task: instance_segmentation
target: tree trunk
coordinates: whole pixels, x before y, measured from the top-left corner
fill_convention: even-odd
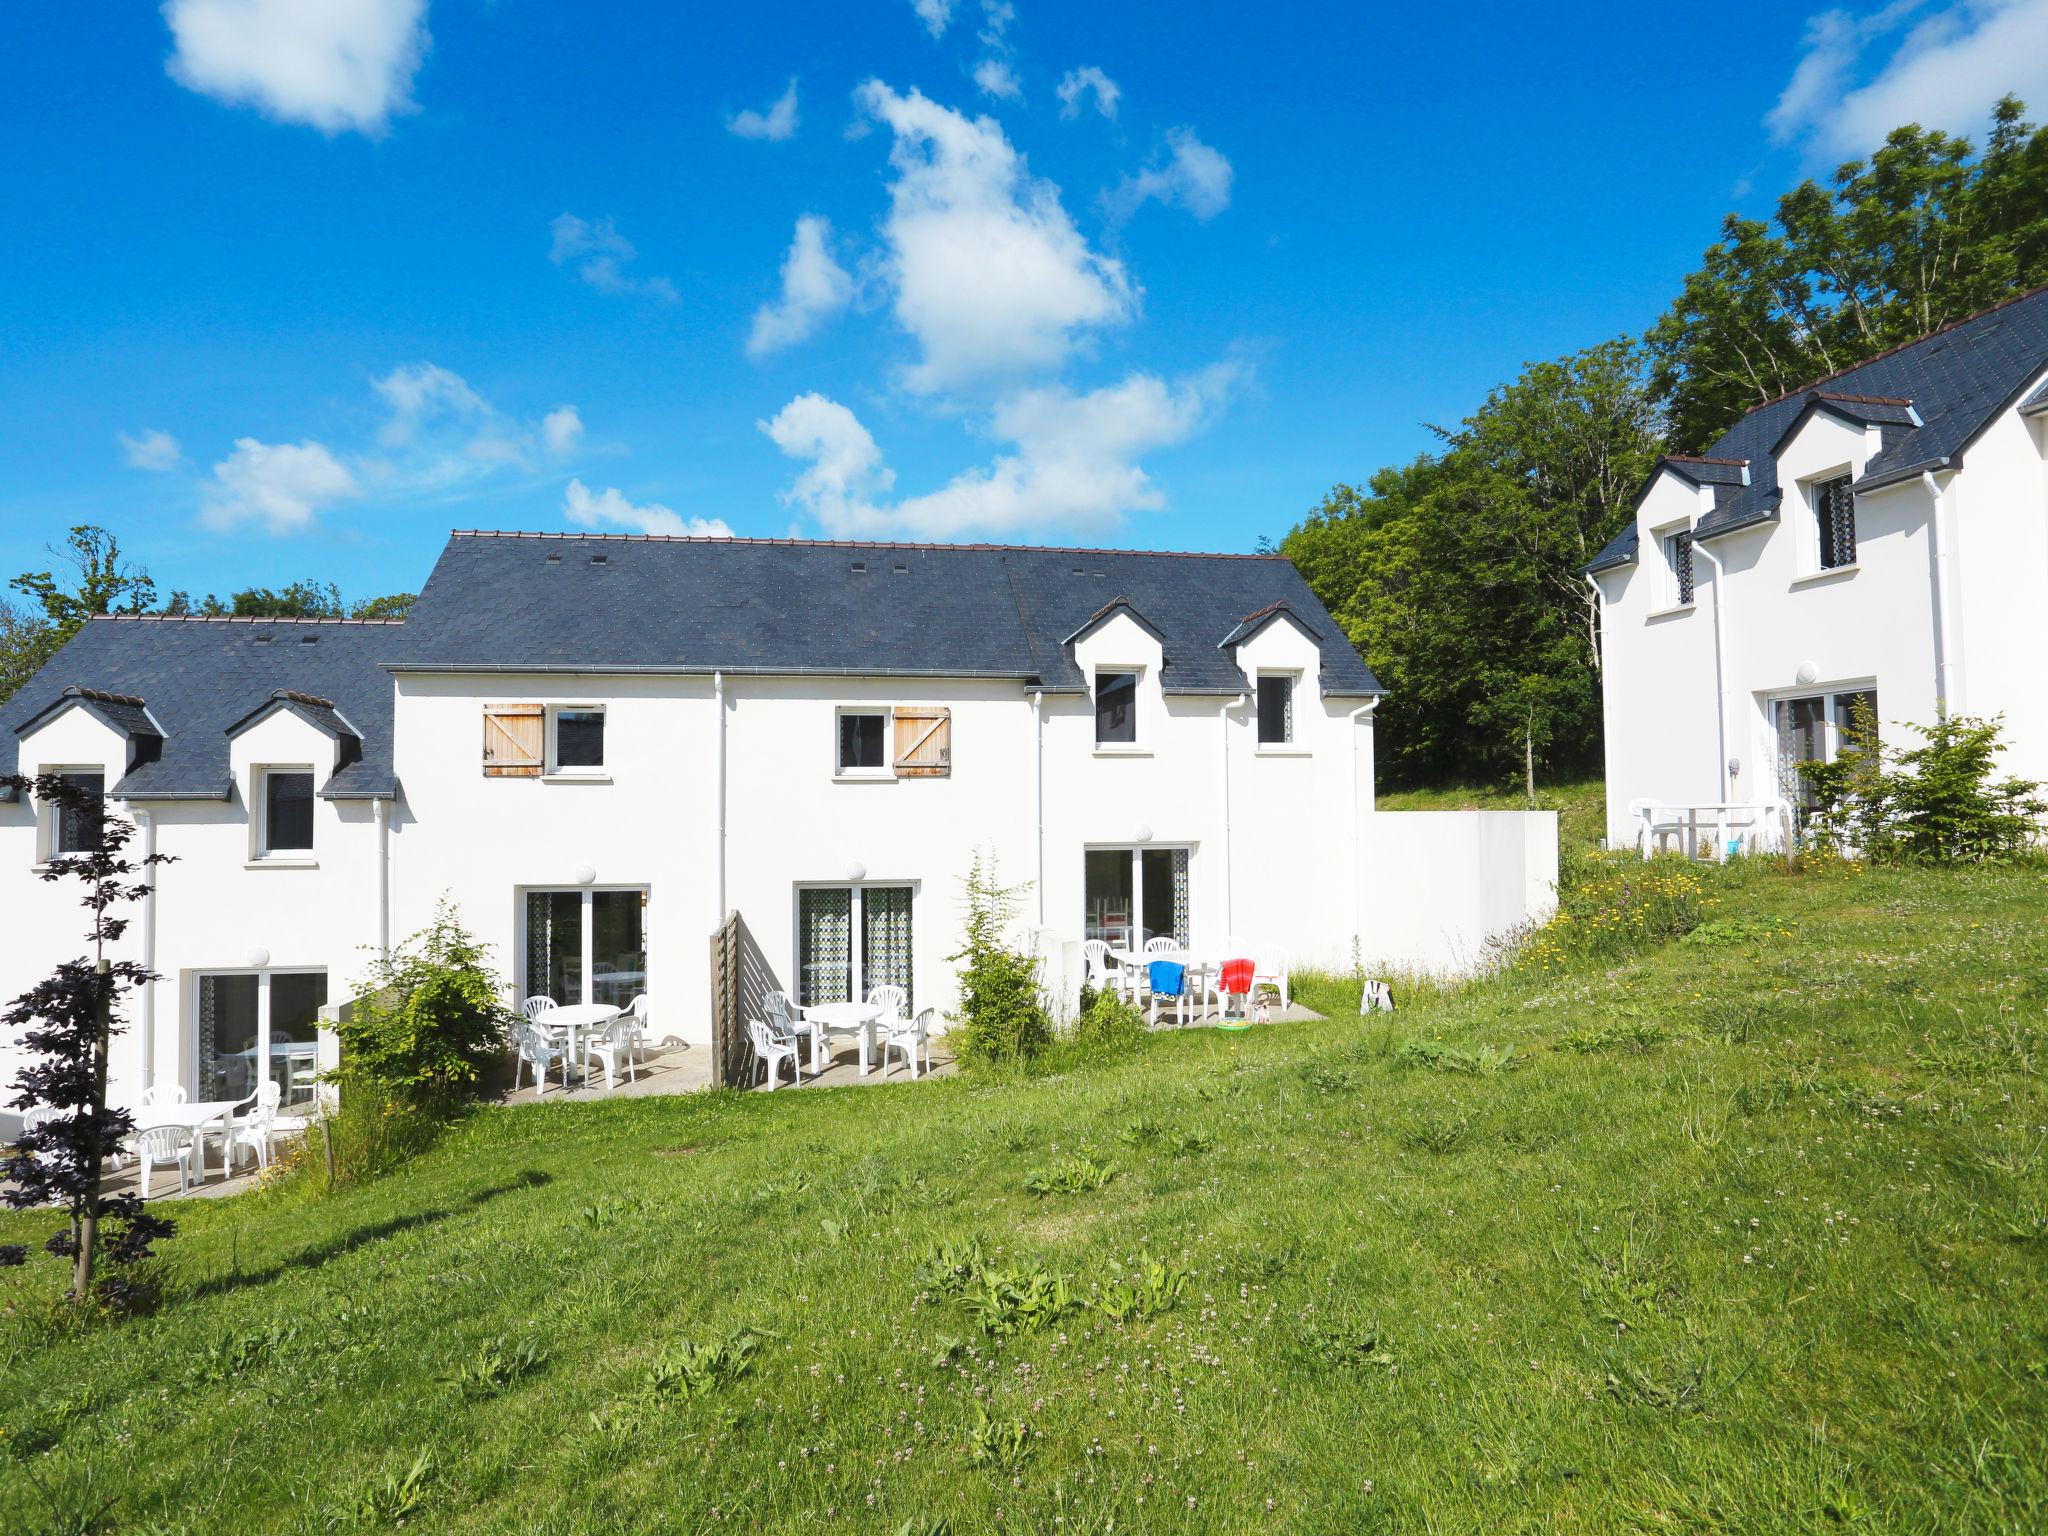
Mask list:
[[[74,1274],[70,1296],[75,1305],[83,1305],[91,1295],[103,1166],[103,1149],[100,1144],[100,1118],[105,1103],[109,1065],[109,1041],[112,986],[109,961],[102,957],[97,963],[97,998],[95,1003],[94,1090],[91,1101],[77,1112],[90,1116],[90,1130],[87,1141],[83,1210],[78,1224]]]
[[[1525,717],[1525,792],[1529,804],[1533,807],[1536,799],[1535,790],[1533,748],[1533,713]]]

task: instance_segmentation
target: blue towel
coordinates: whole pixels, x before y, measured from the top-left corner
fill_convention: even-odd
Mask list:
[[[1157,995],[1177,997],[1183,993],[1185,969],[1182,963],[1162,960],[1156,960],[1149,963],[1149,985],[1152,992]]]

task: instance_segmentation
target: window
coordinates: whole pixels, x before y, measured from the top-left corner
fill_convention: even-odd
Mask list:
[[[1190,850],[1186,848],[1150,848],[1088,849],[1084,855],[1084,939],[1102,939],[1114,947],[1138,949],[1150,937],[1169,937],[1184,946],[1189,942]]]
[[[262,796],[260,853],[265,856],[310,853],[313,848],[314,775],[310,770],[268,769],[261,772]]]
[[[1812,794],[1799,767],[1804,762],[1831,762],[1857,743],[1857,715],[1866,711],[1873,731],[1877,720],[1878,700],[1875,690],[1862,689],[1774,700],[1771,719],[1776,733],[1778,778],[1782,795],[1801,815],[1812,806]]]
[[[101,772],[79,771],[61,771],[56,775],[61,782],[89,796],[85,804],[75,807],[60,804],[52,807],[51,853],[56,856],[97,852],[103,847],[103,831],[105,775]]]
[[[534,703],[491,706],[484,710],[483,720],[484,728],[482,770],[486,777],[539,777],[543,769],[544,706]]]
[[[318,1057],[319,1010],[327,1001],[327,975],[321,971],[201,974],[198,979],[196,1040],[198,1099],[215,1101],[247,1099],[266,1076],[278,1085],[285,1105],[304,1104],[314,1099]]]
[[[1260,675],[1257,680],[1257,740],[1260,745],[1283,745],[1293,742],[1293,711],[1292,704],[1295,678],[1288,674]]]
[[[1095,673],[1096,745],[1131,745],[1137,742],[1137,695],[1139,674],[1135,672],[1102,670]]]
[[[1824,571],[1855,565],[1857,559],[1857,545],[1854,500],[1850,476],[1845,475],[1815,483],[1812,487],[1813,504],[1818,526],[1819,567]]]
[[[912,886],[842,885],[798,888],[797,897],[797,1006],[864,999],[876,985],[891,984],[901,988],[913,1000]]]
[[[837,772],[843,775],[886,775],[889,766],[886,751],[889,715],[886,711],[865,711],[843,710],[838,715]]]
[[[645,893],[637,889],[528,890],[525,894],[525,923],[521,998],[543,994],[564,1005],[599,1003],[622,1008],[648,989],[644,920]]]
[[[604,712],[602,708],[590,706],[560,706],[551,711],[551,771],[557,773],[588,773],[604,768]]]
[[[1688,529],[1681,529],[1663,536],[1662,543],[1670,580],[1670,593],[1673,606],[1688,606],[1693,603],[1695,592],[1693,545],[1693,533]]]

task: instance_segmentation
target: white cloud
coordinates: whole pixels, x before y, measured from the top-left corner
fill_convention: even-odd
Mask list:
[[[782,296],[779,302],[765,305],[755,314],[746,349],[749,356],[757,358],[806,340],[824,321],[846,307],[853,295],[853,280],[834,259],[829,248],[830,224],[821,216],[806,214],[797,219],[793,241],[781,270]]]
[[[135,436],[117,432],[117,438],[127,464],[132,467],[155,472],[164,472],[175,468],[181,459],[180,445],[173,435],[158,429],[146,429]]]
[[[162,10],[176,46],[166,66],[172,78],[192,90],[231,105],[253,105],[278,121],[308,124],[330,135],[350,130],[380,136],[392,115],[414,110],[410,86],[431,42],[425,27],[426,0],[165,0]]]
[[[1120,87],[1099,67],[1091,65],[1068,70],[1055,90],[1061,105],[1060,118],[1071,120],[1079,115],[1085,98],[1092,95],[1095,107],[1103,118],[1116,120],[1121,93]]]
[[[728,130],[736,136],[779,142],[789,140],[798,127],[797,78],[792,76],[783,94],[764,112],[752,109],[742,110],[727,119]]]
[[[578,479],[572,479],[565,491],[563,513],[571,523],[593,528],[609,525],[629,528],[641,533],[677,536],[732,538],[733,532],[721,519],[683,518],[671,509],[658,504],[636,505],[614,487],[594,494]]]
[[[1022,100],[1022,87],[1009,63],[1000,59],[988,58],[978,62],[973,71],[973,80],[983,93],[998,99]]]
[[[201,520],[210,527],[227,531],[244,522],[259,522],[272,534],[300,533],[313,525],[320,510],[337,501],[362,494],[353,474],[323,445],[314,441],[271,445],[246,437],[237,439],[231,456],[213,466],[213,480],[202,488]]]
[[[446,421],[472,421],[492,414],[485,400],[459,375],[430,362],[402,364],[372,385],[386,403],[391,414],[379,432],[379,440],[389,446],[404,446],[416,441],[423,427]]]
[[[760,427],[788,457],[810,462],[784,495],[835,535],[899,533],[940,540],[972,532],[1000,534],[1058,526],[1100,530],[1130,513],[1164,507],[1165,497],[1138,461],[1143,454],[1187,440],[1220,412],[1241,373],[1227,363],[1173,383],[1139,372],[1114,385],[1081,394],[1060,385],[1017,391],[998,403],[989,425],[992,435],[1014,446],[985,466],[963,473],[936,491],[891,502],[878,500],[894,482],[872,437],[847,408],[816,394],[800,396]]]
[[[636,248],[618,232],[610,216],[591,222],[565,211],[551,222],[551,262],[572,267],[584,282],[600,292],[611,294],[637,294],[673,304],[679,297],[673,284],[666,276],[641,279],[628,276],[622,269],[637,256]]]
[[[1866,17],[1837,8],[1809,18],[1802,56],[1765,123],[1776,143],[1801,142],[1816,161],[1866,155],[1879,146],[1893,127],[1911,122],[1956,133],[1981,134],[1995,99],[2008,92],[2034,102],[2048,96],[2048,0],[1961,0],[1930,10],[1925,0],[1899,0]]]
[[[891,208],[884,222],[882,274],[892,292],[895,317],[923,351],[902,380],[914,392],[925,393],[982,378],[1061,364],[1088,328],[1127,322],[1139,298],[1120,262],[1092,251],[1061,205],[1057,187],[1034,178],[993,119],[968,117],[934,103],[915,90],[903,96],[872,79],[856,92],[863,109],[893,130]]]
[[[1156,162],[1127,177],[1115,188],[1104,193],[1104,203],[1117,219],[1130,218],[1145,201],[1155,200],[1167,205],[1178,204],[1204,222],[1228,207],[1234,173],[1227,158],[1198,139],[1191,129],[1183,127],[1167,131],[1169,157],[1163,165]]]
[[[931,37],[936,39],[943,35],[951,20],[955,0],[911,0],[912,9],[925,26]]]
[[[976,35],[984,47],[994,50],[1003,50],[1007,48],[1006,34],[1016,15],[1015,7],[1011,0],[982,0],[983,24]]]
[[[578,410],[572,405],[565,405],[547,413],[543,418],[540,427],[541,440],[549,453],[559,457],[571,454],[581,445],[584,429]]]

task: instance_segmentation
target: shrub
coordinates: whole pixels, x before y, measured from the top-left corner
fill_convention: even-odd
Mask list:
[[[2030,849],[2040,839],[2048,806],[2036,782],[2010,777],[1993,781],[1994,759],[2005,747],[1999,739],[2002,721],[1948,715],[1929,725],[1907,724],[1922,739],[1918,746],[1902,750],[1881,740],[1867,703],[1854,705],[1848,746],[1834,762],[1800,764],[1801,775],[1814,800],[1807,831],[1822,852],[1855,854],[1875,862],[1951,863],[2007,860]]]
[[[1532,936],[1525,951],[1525,961],[1545,971],[1560,970],[1579,958],[1619,959],[1653,945],[1684,937],[1703,922],[1707,904],[1707,873],[1682,856],[1662,854],[1645,862],[1632,854],[1584,855],[1571,881],[1560,881],[1558,914]]]
[[[431,925],[376,961],[366,990],[336,1027],[341,1049],[340,1079],[346,1084],[379,1086],[390,1096],[418,1104],[444,1104],[473,1091],[487,1070],[502,1058],[510,1014],[500,1001],[501,983],[486,961],[484,947],[464,928],[451,904],[442,902]]]
[[[1006,945],[1004,935],[1020,909],[1022,888],[1000,885],[992,862],[977,854],[965,882],[966,914],[962,949],[948,958],[960,963],[958,1030],[955,1035],[961,1060],[969,1064],[1024,1063],[1039,1053],[1052,1041],[1051,1027],[1040,998],[1033,960]]]
[[[1072,1042],[1080,1055],[1108,1059],[1128,1054],[1138,1047],[1148,1032],[1143,1010],[1113,992],[1104,991],[1095,994],[1089,1004],[1077,1017],[1071,1035]]]

